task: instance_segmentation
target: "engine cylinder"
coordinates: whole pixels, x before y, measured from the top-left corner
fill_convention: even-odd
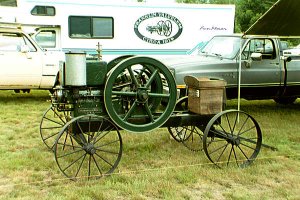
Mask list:
[[[79,53],[69,52],[65,54],[66,56],[65,68],[64,72],[65,76],[64,83],[65,81],[65,86],[85,86],[86,84],[86,54],[84,53]]]

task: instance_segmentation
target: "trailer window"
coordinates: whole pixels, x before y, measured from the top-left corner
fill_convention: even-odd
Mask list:
[[[39,6],[35,6],[31,11],[32,16],[33,15],[44,16],[55,16],[55,8],[52,6],[43,6],[37,5]]]
[[[80,16],[70,16],[69,19],[69,37],[74,38],[89,38],[87,39],[94,38],[104,38],[108,39],[109,38],[113,38],[113,18],[111,17],[100,17]]]

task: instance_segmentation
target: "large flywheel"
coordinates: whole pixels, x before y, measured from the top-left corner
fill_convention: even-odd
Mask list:
[[[135,132],[144,132],[152,130],[162,125],[169,118],[173,111],[176,103],[176,86],[174,78],[170,71],[164,64],[157,60],[149,57],[135,56],[122,61],[109,71],[106,82],[104,92],[104,101],[106,109],[112,121],[123,129]]]

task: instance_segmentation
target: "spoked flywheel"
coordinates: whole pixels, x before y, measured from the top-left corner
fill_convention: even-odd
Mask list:
[[[98,178],[108,174],[112,173],[117,166],[121,158],[122,152],[122,141],[121,136],[115,125],[109,120],[103,117],[94,115],[83,115],[73,119],[66,124],[59,134],[54,147],[54,151],[55,159],[60,170],[68,177],[72,179],[83,178]]]
[[[211,162],[220,167],[224,165],[231,166],[245,167],[249,165],[254,161],[258,154],[260,150],[262,143],[262,137],[261,130],[259,125],[253,117],[246,113],[242,111],[234,110],[228,110],[217,114],[209,121],[204,132],[203,141],[203,146],[205,153]]]
[[[40,134],[43,141],[46,146],[51,150],[53,150],[53,147],[55,143],[56,138],[58,134],[65,124],[71,119],[70,112],[71,111],[58,111],[56,107],[51,105],[45,112],[43,115],[40,125]]]
[[[136,56],[124,60],[117,64],[114,68],[109,71],[104,90],[104,101],[107,112],[113,122],[123,129],[135,132],[143,132],[152,130],[160,126],[169,118],[173,111],[176,103],[176,85],[173,76],[167,67],[159,61],[152,58]],[[162,106],[161,102],[165,102],[164,106]]]

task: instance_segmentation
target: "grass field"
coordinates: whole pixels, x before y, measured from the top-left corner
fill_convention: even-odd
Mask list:
[[[123,145],[123,154],[120,164],[112,175],[98,180],[80,180],[75,182],[65,178],[56,165],[52,152],[48,150],[41,140],[39,132],[39,125],[44,111],[50,106],[49,95],[47,91],[33,91],[29,94],[16,94],[11,91],[0,91],[0,199],[99,199],[248,199],[300,199],[300,103],[299,99],[294,105],[285,106],[276,104],[272,100],[256,101],[242,101],[241,109],[252,115],[259,123],[263,133],[263,143],[276,147],[278,151],[262,148],[258,157],[250,167],[243,169],[233,167],[220,169],[211,164],[203,152],[192,152],[181,144],[171,139],[167,130],[162,128],[149,133],[137,134],[122,131]],[[236,108],[237,100],[230,100],[226,109]]]

